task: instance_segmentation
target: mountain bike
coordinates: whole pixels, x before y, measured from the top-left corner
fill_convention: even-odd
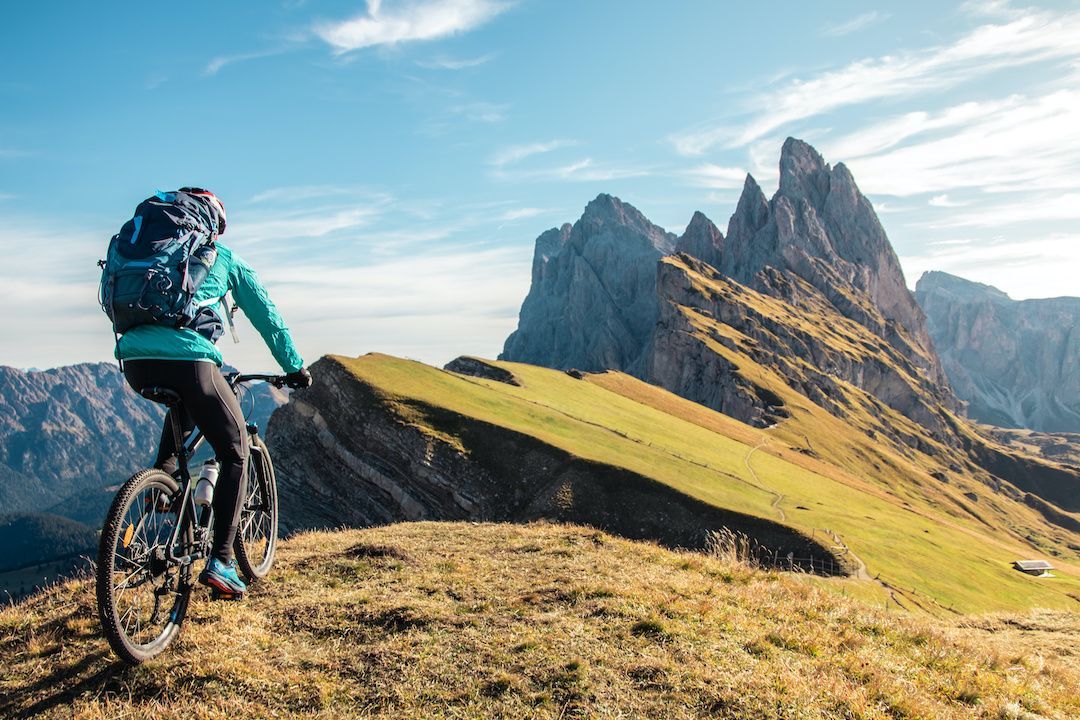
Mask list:
[[[97,610],[105,636],[114,652],[128,664],[139,664],[159,655],[177,638],[186,615],[194,584],[196,563],[208,558],[214,523],[212,506],[196,504],[194,487],[199,478],[190,476],[189,462],[205,439],[197,428],[184,440],[180,421],[182,406],[179,395],[167,388],[153,387],[142,390],[143,397],[169,407],[167,420],[176,441],[178,468],[174,475],[159,469],[146,469],[135,474],[121,486],[109,510],[100,539],[96,573]],[[278,526],[278,497],[272,461],[255,425],[248,424],[249,447],[243,507],[234,547],[237,565],[250,584],[268,575],[274,560]],[[284,376],[228,374],[224,377],[238,397],[245,382],[265,381],[281,389],[285,383]]]

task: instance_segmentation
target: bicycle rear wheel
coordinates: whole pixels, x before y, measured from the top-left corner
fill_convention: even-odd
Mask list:
[[[249,581],[254,582],[266,576],[273,565],[276,548],[278,525],[278,499],[274,472],[269,453],[265,445],[257,435],[251,437],[251,447],[246,482],[245,501],[234,546],[238,566]]]
[[[110,508],[100,539],[96,576],[96,590],[99,616],[104,633],[114,652],[128,664],[140,664],[160,654],[177,636],[186,613],[191,591],[190,570],[168,560],[169,542],[176,524],[183,521],[176,481],[162,470],[144,470],[134,475],[121,487]],[[191,530],[188,522],[180,542],[191,545]]]

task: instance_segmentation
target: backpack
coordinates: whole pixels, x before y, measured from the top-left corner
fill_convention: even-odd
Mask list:
[[[121,334],[134,327],[150,324],[181,328],[189,324],[198,312],[194,297],[217,257],[216,241],[219,227],[215,207],[202,197],[182,191],[158,192],[138,205],[133,218],[127,221],[109,243],[106,259],[99,262],[102,272],[99,294],[99,303],[112,322],[114,334]]]

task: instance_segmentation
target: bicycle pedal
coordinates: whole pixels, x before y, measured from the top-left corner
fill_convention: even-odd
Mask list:
[[[211,600],[230,601],[241,601],[244,597],[244,593],[226,593],[216,589],[217,588],[211,588]]]

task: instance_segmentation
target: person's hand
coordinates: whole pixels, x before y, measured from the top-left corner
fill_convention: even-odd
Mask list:
[[[294,372],[287,374],[284,379],[287,386],[293,389],[300,389],[310,387],[313,381],[311,374],[306,368],[302,368]]]

